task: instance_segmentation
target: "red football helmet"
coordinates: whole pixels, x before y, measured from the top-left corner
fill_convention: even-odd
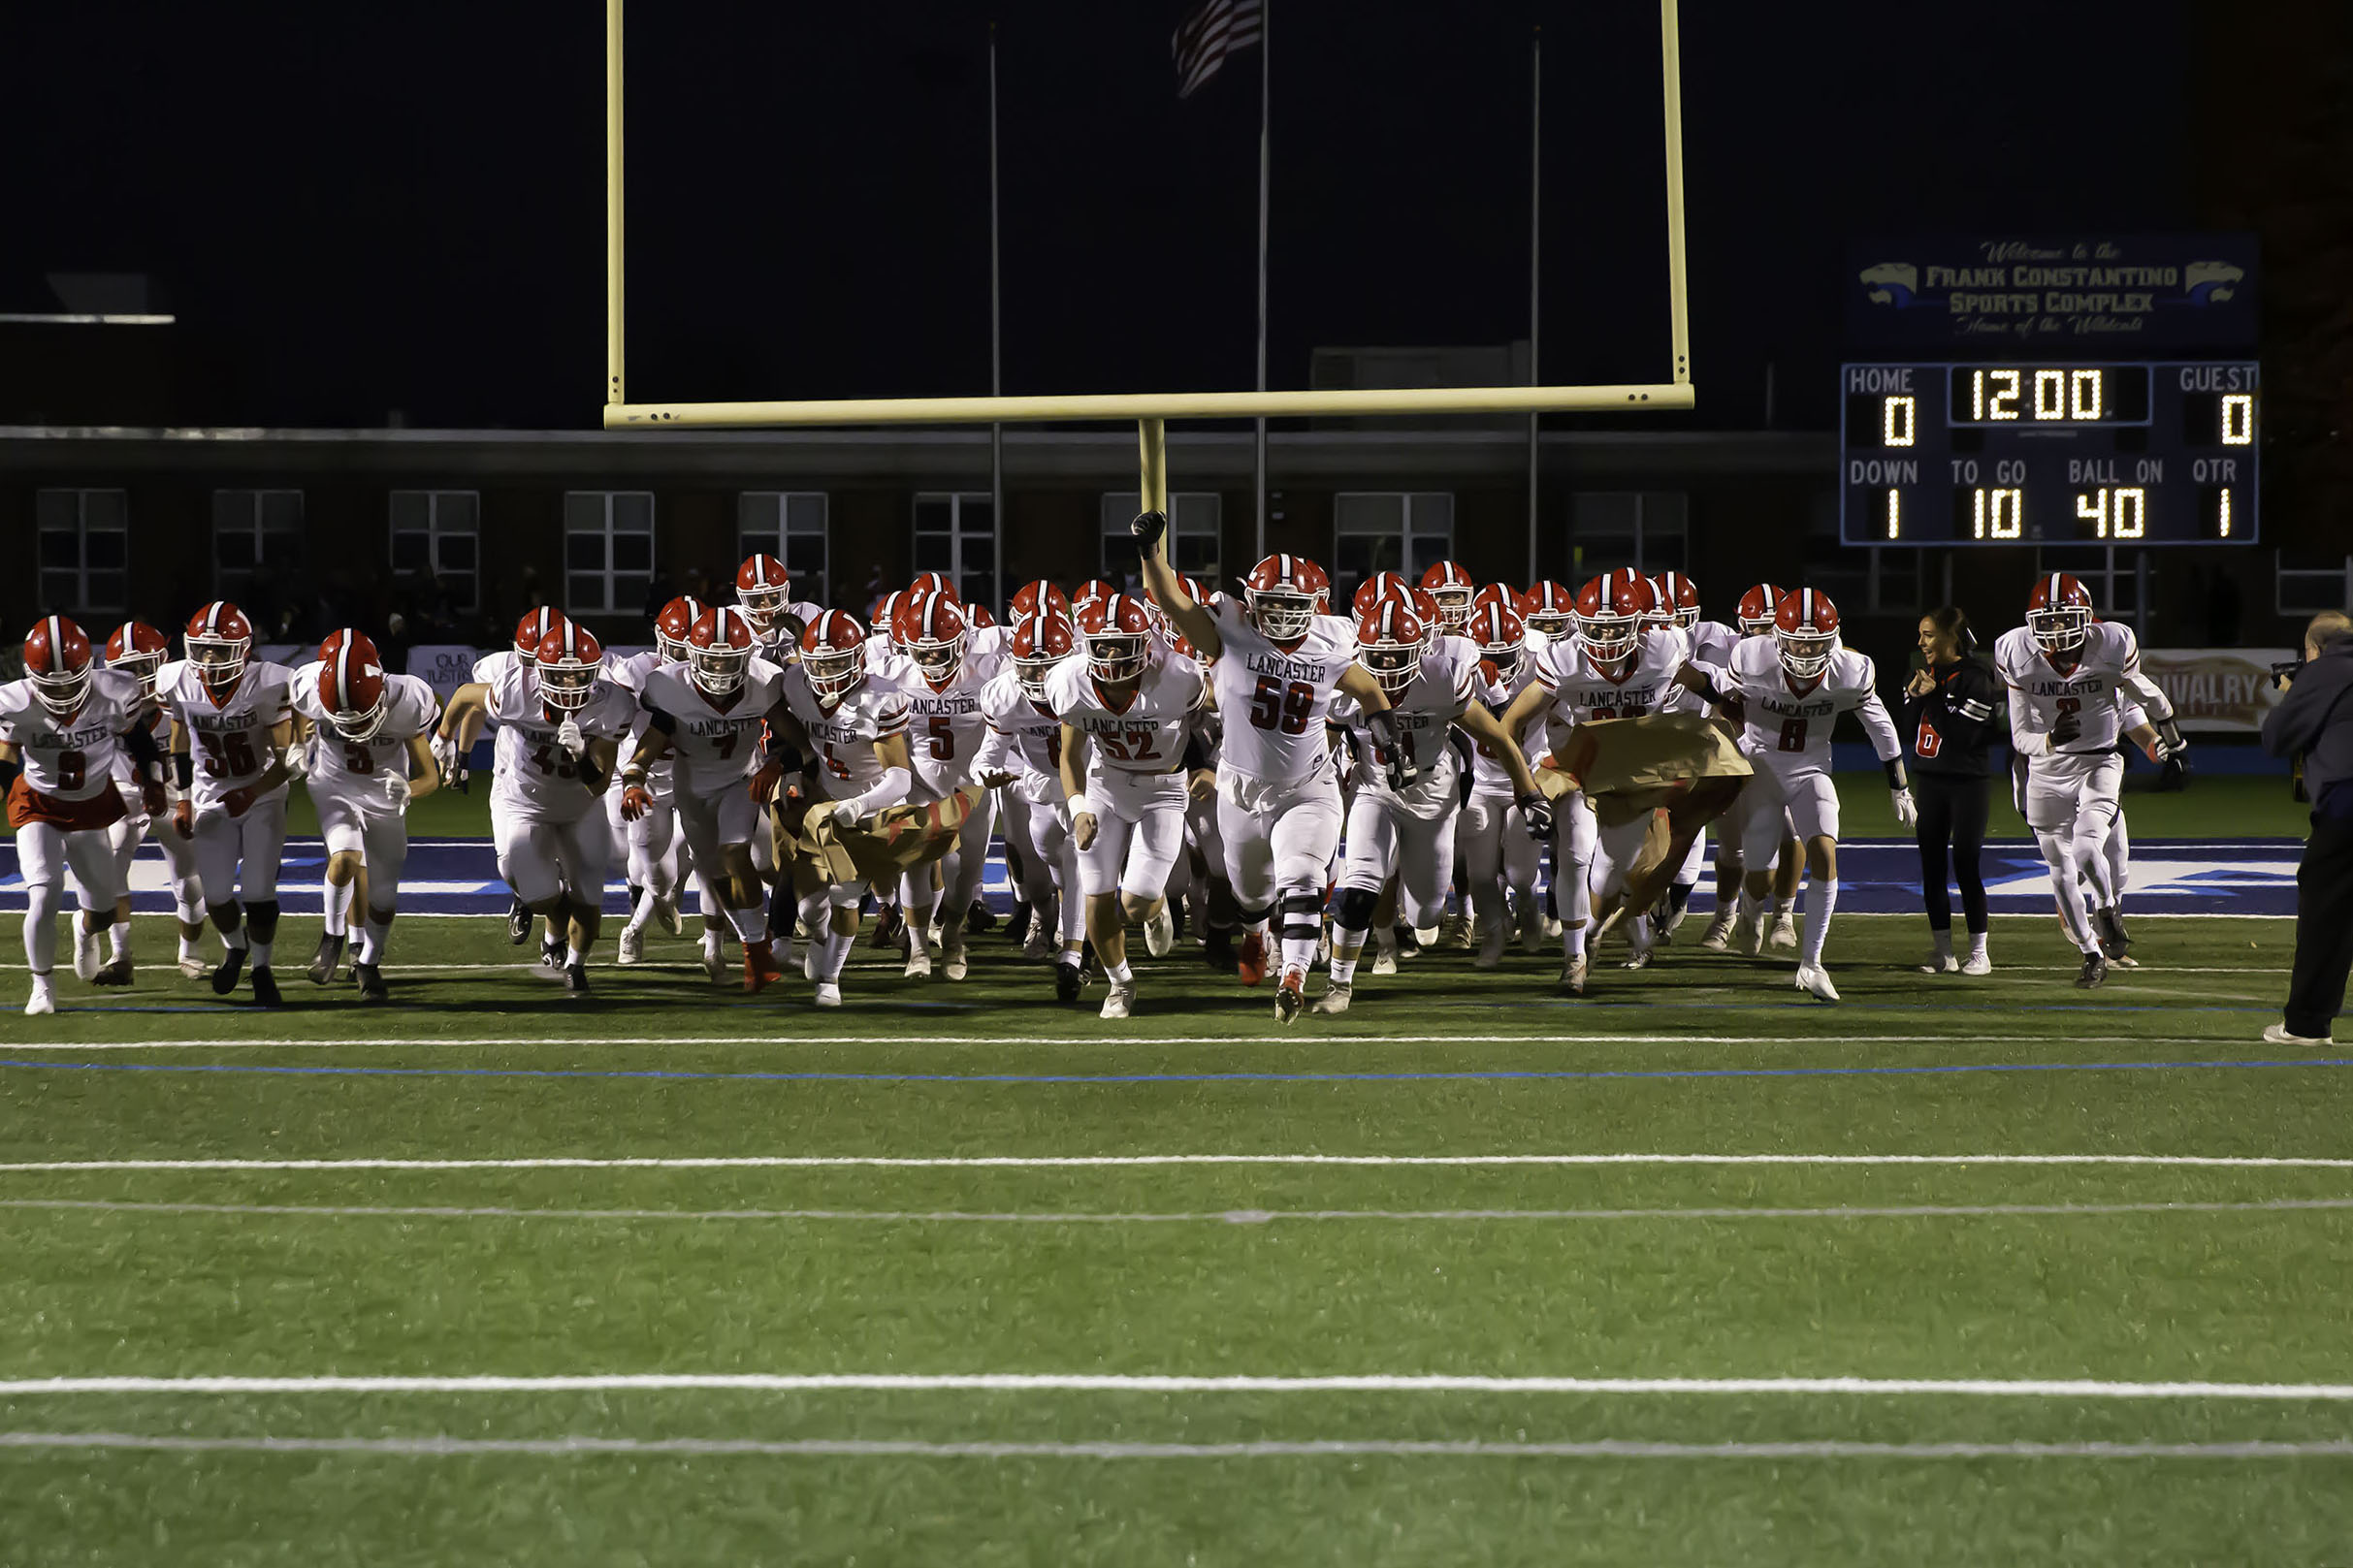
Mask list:
[[[1381,598],[1357,624],[1356,661],[1369,671],[1383,690],[1393,698],[1402,693],[1416,677],[1429,632],[1408,599],[1399,597]]]
[[[967,622],[963,609],[951,593],[938,591],[921,592],[912,590],[901,600],[891,624],[892,645],[909,658],[925,681],[937,690],[952,683],[964,666]]]
[[[520,663],[528,670],[534,664],[539,647],[548,635],[566,624],[566,618],[560,612],[550,607],[542,607],[527,613],[518,623],[513,641],[513,650]]]
[[[1524,596],[1520,592],[1501,582],[1491,582],[1479,588],[1473,598],[1472,605],[1473,610],[1491,602],[1499,603],[1518,614],[1520,604]]]
[[[228,601],[215,601],[197,611],[184,628],[183,641],[189,662],[196,666],[203,685],[218,692],[233,689],[242,677],[251,649],[252,625],[243,613]]]
[[[1651,580],[1655,602],[1649,624],[1661,627],[1673,626],[1687,630],[1695,625],[1701,615],[1699,595],[1694,584],[1683,574],[1670,570],[1660,574]]]
[[[654,627],[658,652],[662,663],[676,663],[689,657],[689,640],[696,624],[704,615],[707,607],[693,595],[679,595],[665,604],[656,620]],[[744,611],[746,618],[750,618],[752,612]],[[756,556],[755,560],[769,559]]]
[[[1437,561],[1423,574],[1419,586],[1435,599],[1443,631],[1460,635],[1468,622],[1477,587],[1467,572],[1454,560]]]
[[[1613,671],[1624,666],[1637,653],[1646,618],[1651,614],[1655,601],[1649,580],[1631,568],[1622,568],[1588,581],[1577,596],[1576,615],[1578,629],[1589,657],[1597,667]]]
[[[1049,611],[1024,617],[1015,627],[1011,641],[1011,656],[1018,685],[1033,702],[1042,703],[1046,700],[1045,682],[1055,666],[1073,654],[1077,642],[1069,617]]]
[[[1043,613],[1068,618],[1071,608],[1069,596],[1050,580],[1037,579],[1024,584],[1015,592],[1009,603],[1009,619],[1017,622],[1032,615]]]
[[[975,604],[962,607],[969,626],[975,629],[993,629],[997,624],[996,616],[983,604]]]
[[[728,697],[742,689],[757,638],[748,612],[725,606],[705,609],[694,623],[689,634],[690,678],[693,686],[708,696]]]
[[[886,636],[890,636],[898,609],[909,598],[905,590],[887,592],[870,607],[869,626]]]
[[[2047,654],[2073,652],[2084,645],[2093,617],[2093,601],[2084,585],[2071,573],[2053,572],[2039,578],[2029,597],[2024,620],[2033,641]]]
[[[78,712],[89,690],[95,672],[91,646],[85,633],[69,618],[52,615],[37,623],[23,643],[23,665],[38,701],[51,714],[62,718]]]
[[[1352,596],[1351,605],[1353,615],[1360,621],[1383,600],[1394,597],[1411,602],[1412,590],[1403,575],[1391,571],[1382,571],[1366,578],[1359,586]]]
[[[1776,611],[1774,635],[1782,665],[1790,678],[1801,681],[1815,680],[1823,674],[1840,644],[1838,609],[1826,594],[1808,588],[1786,592]]]
[[[1571,629],[1576,613],[1576,597],[1564,585],[1548,580],[1533,585],[1521,598],[1517,607],[1526,630],[1550,638],[1564,635]]]
[[[1303,557],[1285,554],[1269,556],[1260,561],[1244,581],[1243,595],[1249,616],[1261,634],[1277,643],[1298,641],[1306,635],[1315,615],[1328,609],[1331,582],[1322,567]]]
[[[790,579],[788,569],[777,557],[762,553],[753,555],[743,562],[736,576],[737,602],[757,635],[764,635],[773,619],[787,610],[790,602]]]
[[[158,630],[141,621],[126,621],[116,627],[106,644],[106,665],[138,679],[143,699],[153,699],[161,662],[168,656],[169,643]]]
[[[1140,678],[1149,662],[1153,623],[1145,602],[1121,592],[1084,603],[1076,621],[1079,633],[1084,641],[1089,672],[1100,682],[1122,683]]]
[[[597,638],[577,624],[567,621],[542,638],[535,655],[537,685],[544,702],[552,711],[576,712],[586,708],[593,699],[602,661],[602,650]]]
[[[332,728],[344,740],[358,742],[370,741],[381,728],[388,715],[384,700],[388,683],[378,651],[371,638],[354,628],[345,627],[333,632],[319,647],[318,699]]]
[[[1765,582],[1755,585],[1742,595],[1735,612],[1738,627],[1744,637],[1773,635],[1779,605],[1788,592],[1777,585]]]
[[[825,611],[802,632],[800,664],[813,691],[822,702],[832,705],[854,688],[865,678],[867,629],[854,617],[837,610]]]
[[[920,595],[935,593],[945,594],[951,601],[960,606],[960,597],[951,580],[944,574],[934,571],[919,573],[911,582],[907,591],[910,594]]]
[[[1074,617],[1079,609],[1094,600],[1111,596],[1120,592],[1116,587],[1105,579],[1099,578],[1087,581],[1071,599],[1071,606]]]
[[[1492,668],[1494,681],[1507,688],[1516,686],[1525,656],[1524,625],[1516,611],[1504,603],[1493,599],[1474,607],[1465,632],[1477,646],[1482,660]]]

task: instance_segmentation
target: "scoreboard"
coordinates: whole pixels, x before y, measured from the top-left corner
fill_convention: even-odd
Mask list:
[[[2258,539],[2260,377],[2256,362],[2051,362],[1853,364],[1842,367],[1841,532],[1845,544],[1886,546],[2030,544],[2244,544]]]

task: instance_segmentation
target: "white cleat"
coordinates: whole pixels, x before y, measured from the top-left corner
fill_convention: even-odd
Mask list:
[[[84,931],[77,915],[73,927],[76,937],[74,971],[78,978],[86,983],[94,979],[104,965],[103,932]]]
[[[838,1008],[843,1005],[842,992],[837,982],[820,982],[816,985],[813,1000],[814,1005],[821,1008]]]
[[[38,1016],[53,1014],[55,1010],[52,983],[48,976],[33,976],[32,989],[23,1010],[26,1016]]]
[[[730,974],[722,942],[706,939],[702,948],[702,966],[707,977],[714,983],[723,982],[728,978]]]
[[[1582,996],[1585,992],[1589,968],[1588,958],[1583,954],[1565,957],[1557,986],[1563,993]]]
[[[199,952],[190,951],[181,954],[177,961],[178,972],[184,978],[199,979],[207,977],[211,970]]]
[[[2335,1045],[2333,1035],[2327,1034],[2317,1037],[2307,1037],[2295,1034],[2288,1029],[2283,1020],[2267,1026],[2262,1037],[2263,1042],[2282,1045],[2326,1047]]]
[[[1101,1008],[1099,1016],[1105,1019],[1129,1019],[1132,1014],[1131,1010],[1136,995],[1136,987],[1133,981],[1123,983],[1114,981],[1111,985],[1109,992]]]
[[[932,972],[932,964],[928,948],[911,944],[903,975],[904,978],[915,979],[928,978]]]
[[[1794,916],[1785,912],[1774,916],[1767,944],[1774,948],[1793,948],[1798,944]]]
[[[1398,960],[1394,951],[1384,948],[1377,949],[1370,965],[1370,973],[1376,976],[1395,976],[1398,972]]]
[[[1760,955],[1763,945],[1765,926],[1761,915],[1754,920],[1744,915],[1736,917],[1730,944],[1740,953],[1750,956]]]
[[[1795,973],[1794,983],[1796,988],[1808,992],[1820,1001],[1837,1003],[1841,998],[1825,970],[1819,967],[1801,965]]]
[[[677,906],[676,894],[655,896],[653,907],[653,917],[669,936],[683,936],[685,927]]]
[[[1729,946],[1737,919],[1736,911],[1725,907],[1716,912],[1699,944],[1703,951],[1724,952]]]
[[[1438,941],[1441,945],[1450,950],[1472,950],[1477,944],[1471,919],[1464,913],[1458,912],[1446,916],[1440,921]]]
[[[1960,973],[1960,961],[1951,953],[1932,954],[1918,967],[1919,973],[1932,975]]]
[[[616,960],[620,966],[635,966],[643,961],[644,937],[642,927],[625,927],[618,938]]]
[[[1541,917],[1541,928],[1544,940],[1547,944],[1558,943],[1561,939],[1563,928],[1561,919],[1548,913]]]
[[[1333,1015],[1347,1012],[1352,997],[1352,982],[1328,982],[1326,989],[1309,1008],[1310,1012],[1321,1015]]]
[[[1148,955],[1157,958],[1167,956],[1173,949],[1175,938],[1173,912],[1165,898],[1156,912],[1144,922],[1144,944]]]
[[[1981,976],[1991,974],[1993,967],[1988,956],[1974,953],[1961,963],[1960,972],[1963,976]]]
[[[952,982],[964,981],[968,974],[968,965],[966,949],[959,934],[958,939],[944,950],[943,972],[947,979]]]
[[[1042,962],[1053,956],[1058,948],[1056,933],[1042,910],[1033,912],[1031,924],[1021,950],[1025,961]]]

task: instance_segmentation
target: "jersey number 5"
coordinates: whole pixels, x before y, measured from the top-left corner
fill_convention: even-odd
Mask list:
[[[1314,703],[1314,689],[1304,682],[1283,683],[1262,675],[1252,696],[1250,717],[1254,727],[1295,735],[1305,733]]]

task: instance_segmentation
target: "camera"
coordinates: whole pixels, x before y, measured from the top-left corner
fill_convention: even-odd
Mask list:
[[[2268,667],[2276,689],[2285,690],[2305,666],[2305,660],[2300,657],[2293,660],[2274,662]]]

